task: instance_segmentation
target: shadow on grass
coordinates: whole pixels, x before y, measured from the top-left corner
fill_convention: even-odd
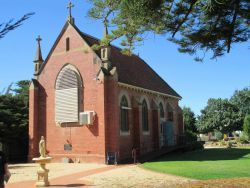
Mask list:
[[[225,160],[229,160],[246,159],[250,159],[250,149],[234,148],[227,149],[225,148],[212,148],[210,149],[206,149],[197,151],[193,151],[184,153],[180,152],[176,153],[168,154],[157,159],[151,161],[149,162],[169,161],[206,161]]]

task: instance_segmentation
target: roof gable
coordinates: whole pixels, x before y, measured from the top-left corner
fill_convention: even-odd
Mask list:
[[[120,48],[111,45],[111,56],[110,60],[113,66],[117,67],[118,77],[119,82],[146,89],[158,92],[177,97],[177,98],[181,98],[181,96],[164,81],[146,62],[139,57],[135,55],[129,56],[123,54]],[[41,73],[61,38],[69,26],[72,26],[81,37],[90,47],[95,44],[99,44],[100,40],[94,37],[80,31],[76,26],[66,22],[62,30],[56,40],[40,70],[39,74]],[[94,52],[100,59],[100,50]]]
[[[68,20],[64,25],[61,31],[53,45],[49,52],[49,53],[46,58],[39,71],[39,75],[41,73],[49,60],[51,56],[53,56],[54,52],[55,54],[59,53],[60,55],[61,51],[60,49],[57,53],[57,47],[61,40],[68,31],[68,29],[73,29],[75,34],[79,36],[77,37],[85,44],[86,44],[86,40],[85,42],[83,38],[82,39],[81,33],[77,27],[73,24],[71,24]],[[88,43],[87,46],[89,46]],[[89,48],[91,49],[90,46]]]
[[[63,34],[64,34],[70,23],[68,22],[66,22],[57,38],[47,56],[39,71],[39,75],[43,70],[44,68],[52,54],[57,45]]]

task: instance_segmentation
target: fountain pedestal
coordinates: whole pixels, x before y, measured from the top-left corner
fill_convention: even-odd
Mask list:
[[[52,157],[41,157],[37,158],[34,158],[32,159],[34,162],[39,164],[40,165],[39,168],[37,172],[38,178],[36,184],[37,187],[44,187],[49,186],[48,175],[49,171],[50,170],[46,169],[46,165],[48,162],[49,164],[52,159]]]

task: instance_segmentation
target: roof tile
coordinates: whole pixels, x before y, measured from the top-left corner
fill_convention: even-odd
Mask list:
[[[129,56],[125,55],[122,53],[120,48],[111,45],[111,56],[110,60],[112,63],[112,65],[116,67],[118,72],[118,80],[119,82],[151,90],[178,97],[181,98],[181,96],[164,81],[146,62],[139,57],[135,55]],[[81,33],[83,39],[91,46],[95,44],[99,44],[100,40],[89,35],[84,33]],[[100,50],[96,52],[99,57],[100,57]]]

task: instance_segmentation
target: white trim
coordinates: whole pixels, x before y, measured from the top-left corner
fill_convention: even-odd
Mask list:
[[[166,116],[166,109],[164,104],[161,100],[158,104],[158,110],[160,117],[160,119],[164,119]],[[163,118],[161,117],[160,104],[162,105],[163,109],[163,116],[164,114]]]
[[[118,101],[119,106],[118,104],[119,107],[120,105],[120,103],[122,99],[123,96],[125,96],[127,100],[128,104],[128,107],[131,107],[131,100],[127,91],[123,90],[121,90],[119,94]]]
[[[165,118],[160,118],[160,122],[164,122],[168,120],[164,117]]]
[[[142,131],[142,134],[145,135],[150,135],[150,131]]]
[[[118,86],[121,86],[133,89],[139,90],[150,93],[163,96],[174,98],[180,100],[183,98],[179,97],[163,93],[147,89],[140,87],[134,86],[132,85],[119,82],[118,81]]]
[[[164,100],[161,98],[159,98],[157,102],[158,108],[160,106],[160,102],[163,106],[164,114],[166,111],[166,109]]]
[[[151,106],[149,100],[149,99],[146,95],[142,95],[140,99],[140,102],[141,106],[144,100],[146,101],[148,110],[151,110]]]
[[[130,130],[128,131],[121,131],[120,129],[120,136],[130,136]]]
[[[131,107],[121,106],[121,109],[132,110],[132,108]]]

